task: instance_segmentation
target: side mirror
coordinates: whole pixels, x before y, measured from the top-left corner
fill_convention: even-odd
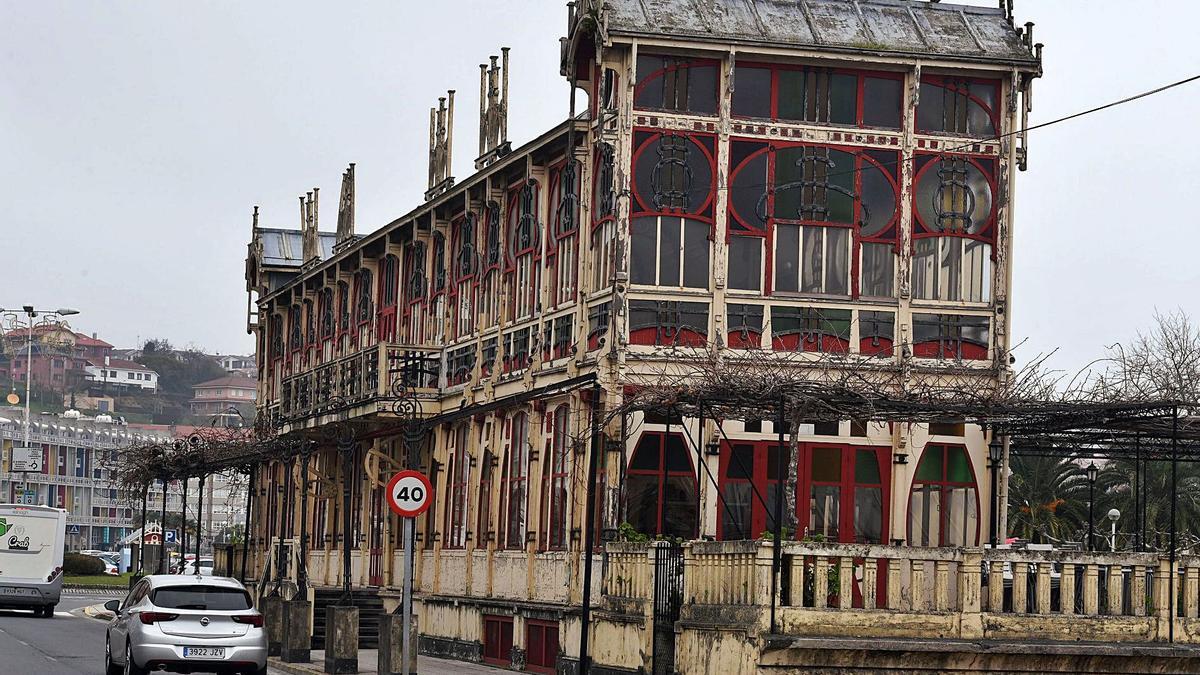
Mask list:
[[[120,600],[111,600],[104,603],[103,608],[115,614],[119,611],[121,602]]]

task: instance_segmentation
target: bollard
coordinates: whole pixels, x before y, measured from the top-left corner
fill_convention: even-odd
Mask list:
[[[380,617],[379,630],[378,671],[382,675],[399,675],[403,673],[402,665],[403,661],[403,617],[399,614],[385,614]],[[418,631],[417,615],[412,616],[412,625],[409,630],[410,638],[409,675],[417,675]]]
[[[326,610],[325,631],[326,629],[324,672],[333,674],[340,673],[358,673],[359,608],[349,606],[329,606]]]
[[[260,610],[263,615],[268,644],[268,656],[279,656],[281,652],[283,627],[283,599],[275,594],[261,598],[260,603]]]
[[[295,599],[284,602],[282,611],[283,622],[281,658],[284,662],[295,663],[306,663],[310,662],[311,636],[312,632],[310,622],[311,603],[306,600]]]

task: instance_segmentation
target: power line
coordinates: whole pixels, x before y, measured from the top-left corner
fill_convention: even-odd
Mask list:
[[[938,151],[925,152],[924,155],[943,155],[957,153],[979,144],[1001,140],[1008,137],[1048,127],[1149,97],[1195,81],[1200,80],[1200,73],[1180,80],[1091,108],[1041,123],[984,138],[974,139],[960,145]],[[713,192],[771,187],[770,182],[735,186],[730,185],[682,190],[684,192]],[[854,168],[845,171],[827,174],[826,180],[835,177],[860,173],[863,168]],[[899,159],[894,161],[874,162],[880,167],[897,166],[904,160]],[[916,160],[915,154],[908,162]]]

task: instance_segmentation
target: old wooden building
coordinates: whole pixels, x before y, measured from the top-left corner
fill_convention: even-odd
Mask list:
[[[520,145],[507,139],[507,50],[482,66],[477,171],[461,181],[452,177],[454,93],[431,112],[429,189],[424,203],[365,234],[354,231],[354,165],[343,176],[336,234],[318,231],[316,190],[301,198],[301,229],[254,228],[247,263],[251,331],[258,337],[259,411],[281,434],[308,433],[317,445],[306,477],[297,463],[261,467],[255,509],[255,569],[264,570],[282,537],[292,559],[284,573],[296,580],[300,554],[319,609],[340,583],[346,537],[350,539],[352,583],[394,608],[400,582],[399,524],[383,503],[385,481],[399,467],[418,467],[433,479],[437,504],[417,525],[416,595],[423,652],[544,672],[570,670],[578,663],[585,541],[594,540],[593,606],[621,585],[617,537],[749,542],[771,530],[776,490],[787,488],[795,538],[908,547],[977,547],[1005,529],[991,487],[1003,484],[1004,457],[989,458],[990,433],[960,420],[907,424],[869,421],[731,420],[652,414],[608,415],[638,383],[670,376],[675,365],[715,354],[771,359],[806,372],[850,370],[896,374],[906,384],[955,381],[965,388],[995,388],[1009,375],[1014,178],[1027,159],[1023,128],[1042,58],[1029,27],[1014,26],[1010,2],[993,9],[914,0],[581,0],[569,6],[561,62],[522,67],[558,67],[575,89],[565,121]],[[654,667],[659,652],[633,614],[611,605],[596,620],[590,651],[597,668],[626,673]],[[594,536],[587,536],[588,460],[596,458]],[[677,669],[699,673],[681,644]]]

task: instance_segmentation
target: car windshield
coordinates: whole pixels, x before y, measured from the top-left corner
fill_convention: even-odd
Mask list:
[[[156,589],[151,596],[152,603],[159,607],[170,609],[212,610],[250,610],[251,604],[247,591],[237,588],[197,585],[173,586]]]

